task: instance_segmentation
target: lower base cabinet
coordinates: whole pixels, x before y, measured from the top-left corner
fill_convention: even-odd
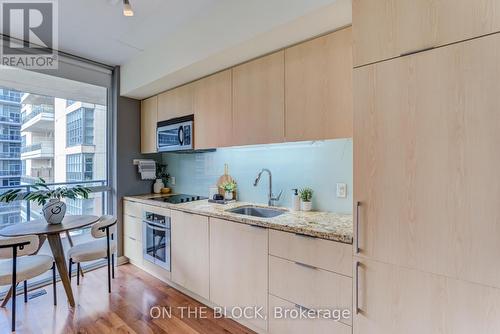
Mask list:
[[[352,327],[331,319],[323,319],[301,318],[297,315],[300,311],[300,306],[272,295],[269,295],[269,308],[270,312],[269,317],[269,334],[302,334],[306,333],[313,334],[352,334]]]
[[[468,334],[472,333],[491,334],[498,333],[500,326],[500,289],[458,280],[438,275],[365,259],[357,259],[354,270],[355,274],[354,290],[355,310],[357,301],[358,312],[354,314],[353,334],[360,334],[435,334]]]
[[[208,217],[172,210],[171,213],[171,261],[172,265],[171,272],[171,277],[172,281],[206,299],[209,299],[209,224]]]
[[[142,250],[141,233],[142,223],[141,219],[132,216],[124,215],[124,221],[123,219],[124,227],[124,255],[129,259],[131,263],[135,264],[139,264],[142,260]]]
[[[210,298],[212,302],[226,309],[226,315],[233,318],[244,323],[249,323],[263,330],[267,330],[267,321],[268,307],[267,303],[268,293],[268,229],[218,219],[210,218]],[[247,311],[245,316],[239,317],[240,311]],[[258,310],[257,314],[254,310]]]

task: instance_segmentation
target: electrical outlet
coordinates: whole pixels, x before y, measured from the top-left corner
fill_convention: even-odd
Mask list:
[[[170,183],[172,186],[176,184],[176,180],[174,176],[170,176]]]
[[[336,194],[338,198],[346,198],[347,196],[347,184],[343,183],[337,183],[336,186]]]

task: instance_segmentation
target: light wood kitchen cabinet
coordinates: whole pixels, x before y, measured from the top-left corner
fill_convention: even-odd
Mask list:
[[[279,51],[233,68],[233,83],[232,92],[233,114],[232,130],[233,136],[232,145],[242,145],[284,142],[284,51]]]
[[[232,145],[232,108],[231,104],[232,84],[231,78],[232,78],[231,70],[229,69],[202,79],[194,83],[194,105],[195,123],[194,132],[195,130],[194,143],[196,149],[205,149],[223,147]]]
[[[467,282],[375,261],[364,259],[359,259],[360,264],[358,270],[358,288],[354,287],[354,295],[359,292],[357,297],[359,312],[354,315],[353,334],[419,334],[423,333],[430,334],[468,334],[472,333],[491,334],[497,333],[500,326],[500,290],[482,285]]]
[[[352,334],[352,327],[331,319],[295,319],[280,317],[284,312],[292,310],[300,311],[300,307],[298,305],[272,295],[269,295],[269,307],[270,311],[269,318],[269,334],[302,334],[306,333],[311,334]]]
[[[390,0],[375,1],[371,0],[353,0],[353,17],[354,65],[358,66],[399,56],[406,53],[427,48],[440,46],[500,31],[500,3],[495,0],[442,0],[438,1]]]
[[[172,264],[171,277],[172,281],[206,299],[209,299],[209,228],[208,217],[172,210],[171,213],[171,257]]]
[[[186,116],[194,114],[193,84],[191,83],[173,89],[165,92],[158,95],[158,122],[168,120],[174,118]]]
[[[343,138],[352,137],[353,116],[352,105],[352,28],[348,27],[304,43],[285,49],[285,135],[286,141],[296,141]]]
[[[346,310],[349,316],[339,320],[345,324],[352,325],[351,313],[352,305],[352,278],[317,268],[298,262],[291,261],[272,256],[269,256],[269,293],[273,295],[289,301],[306,308],[311,309],[327,309]]]
[[[124,229],[124,254],[129,260],[133,264],[140,264],[142,261],[142,222],[140,219],[126,215],[125,214],[123,219]]]
[[[499,200],[500,196],[498,144],[500,140],[500,114],[497,109],[500,104],[500,63],[497,58],[500,53],[500,33],[356,69],[354,70],[354,200],[359,202],[359,230],[355,237],[361,251],[360,256],[495,287],[500,287],[500,266],[496,265],[500,253]]]
[[[154,96],[147,99],[141,101],[141,153],[145,154],[148,153],[153,153],[157,152],[156,137],[158,102],[158,96]]]
[[[213,303],[226,307],[229,313],[232,307],[262,307],[262,314],[267,316],[268,280],[268,230],[264,228],[222,220],[210,217],[210,298]],[[258,317],[246,320],[261,329],[267,330],[267,321]]]
[[[352,245],[298,234],[274,230],[269,230],[269,254],[292,261],[296,261],[307,265],[316,267],[338,273],[350,277],[352,274]]]

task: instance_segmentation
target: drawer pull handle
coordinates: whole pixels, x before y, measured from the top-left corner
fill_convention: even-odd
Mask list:
[[[130,236],[128,236],[128,238],[134,241],[138,241],[136,239]]]
[[[293,305],[296,306],[294,307],[300,310],[303,310],[307,312],[311,312],[316,313],[313,309],[312,311],[311,309],[298,304]]]
[[[431,47],[427,47],[419,49],[406,52],[400,54],[401,57],[410,55],[422,52],[428,51],[434,49],[434,48],[432,45]]]
[[[255,228],[264,229],[268,229],[267,227],[258,225],[251,224],[247,224],[250,226]]]
[[[316,237],[309,235],[302,234],[298,233],[294,233],[295,235],[305,238],[316,239]]]
[[[295,261],[295,265],[296,263],[297,265],[305,267],[310,269],[314,269],[314,270],[318,269],[317,267],[310,265]]]

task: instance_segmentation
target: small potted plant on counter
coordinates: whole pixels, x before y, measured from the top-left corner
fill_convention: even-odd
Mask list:
[[[224,191],[224,198],[227,200],[233,200],[235,197],[235,192],[237,188],[237,185],[235,181],[227,181],[229,182],[224,182],[221,186],[221,187]]]
[[[166,186],[169,180],[170,176],[168,172],[167,171],[167,166],[166,164],[162,164],[156,163],[156,180],[153,186],[153,190],[155,194],[164,193],[168,193],[170,192],[170,188],[166,188]]]
[[[87,199],[91,189],[78,185],[71,188],[63,187],[59,187],[52,189],[49,188],[44,179],[40,178],[36,183],[29,186],[36,191],[24,194],[21,198],[17,198],[22,189],[11,189],[0,195],[0,202],[4,202],[8,203],[17,200],[24,200],[36,202],[39,205],[43,206],[42,209],[45,219],[48,224],[60,224],[65,216],[66,210],[66,204],[60,200],[63,198],[76,199],[78,198]]]
[[[313,190],[310,188],[306,188],[308,187],[301,189],[299,193],[300,194],[301,202],[301,210],[304,211],[311,211],[312,207],[312,202]]]

